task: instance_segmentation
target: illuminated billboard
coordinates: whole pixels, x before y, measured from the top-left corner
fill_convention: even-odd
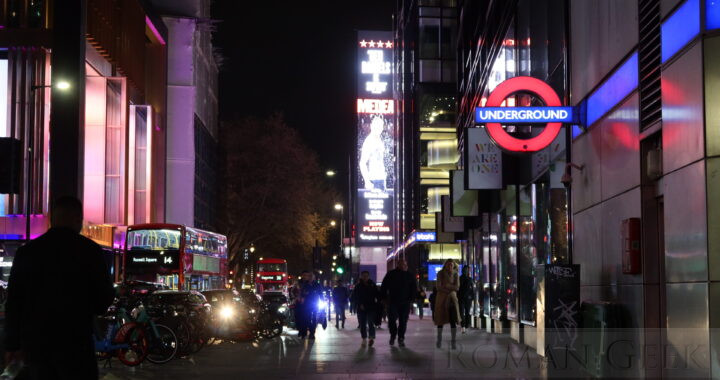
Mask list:
[[[393,97],[392,67],[393,61],[393,44],[391,32],[359,31],[357,41],[357,162],[357,205],[356,209],[357,233],[357,244],[368,246],[388,246],[393,244],[393,200],[395,184],[395,114],[396,104]]]

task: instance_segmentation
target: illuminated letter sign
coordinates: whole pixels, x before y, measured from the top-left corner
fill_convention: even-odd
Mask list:
[[[499,84],[489,96],[485,107],[476,107],[475,123],[485,123],[488,133],[495,143],[506,150],[518,152],[533,152],[541,150],[550,145],[560,131],[562,122],[573,122],[574,115],[572,107],[562,107],[560,99],[553,89],[546,83],[536,78],[520,76],[509,79]],[[500,123],[547,123],[543,131],[538,135],[529,139],[519,139],[512,136],[505,131]],[[501,103],[509,96],[518,92],[526,92],[534,94],[544,102],[547,107],[500,107]]]
[[[390,99],[357,99],[357,113],[380,114],[394,114],[394,100]]]
[[[414,233],[415,240],[419,242],[435,242],[436,240],[436,232],[432,231],[421,232],[419,231]]]

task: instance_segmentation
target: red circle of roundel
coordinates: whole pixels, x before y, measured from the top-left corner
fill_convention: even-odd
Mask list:
[[[487,107],[499,107],[504,100],[513,93],[520,92],[528,92],[537,96],[549,107],[561,106],[560,99],[553,89],[546,83],[538,79],[525,76],[520,76],[506,80],[497,86],[490,95],[486,103]],[[486,123],[486,127],[489,135],[499,146],[510,151],[521,152],[533,152],[541,150],[550,145],[560,132],[561,126],[561,122],[551,122],[546,124],[545,129],[538,135],[529,139],[518,139],[508,134],[502,127],[500,123]]]

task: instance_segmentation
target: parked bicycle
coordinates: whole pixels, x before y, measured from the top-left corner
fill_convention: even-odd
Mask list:
[[[95,338],[94,336],[96,355],[99,360],[106,360],[109,367],[112,357],[117,357],[120,362],[128,366],[136,366],[142,363],[146,358],[148,351],[148,344],[144,330],[140,324],[131,321],[123,323],[120,315],[124,314],[124,309],[111,307],[108,315],[98,318],[97,321],[102,328],[95,332]]]

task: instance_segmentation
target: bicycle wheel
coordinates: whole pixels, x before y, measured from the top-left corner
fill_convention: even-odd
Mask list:
[[[122,363],[128,366],[136,366],[142,363],[146,358],[148,350],[148,343],[144,329],[138,326],[134,326],[128,331],[127,338],[123,343],[127,344],[128,348],[122,348],[117,350],[117,357]]]
[[[174,357],[178,350],[178,339],[174,332],[168,327],[160,324],[156,324],[155,327],[157,334],[151,333],[150,335],[147,359],[149,361],[156,364],[162,364],[168,362]]]
[[[192,341],[192,335],[191,328],[188,322],[183,320],[176,324],[176,327],[174,331],[177,337],[178,341],[178,347],[180,355],[184,356],[190,353],[190,348]]]

